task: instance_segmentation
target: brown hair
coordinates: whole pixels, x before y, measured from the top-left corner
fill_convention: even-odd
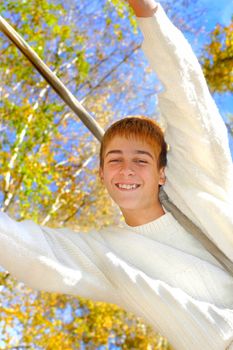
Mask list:
[[[124,137],[128,139],[133,138],[141,140],[151,145],[154,150],[156,158],[158,159],[158,169],[166,166],[167,162],[167,145],[164,139],[164,134],[161,128],[157,122],[153,120],[143,116],[136,116],[132,117],[127,117],[113,123],[106,131],[101,142],[100,153],[100,166],[102,169],[104,162],[104,154],[109,143],[112,138],[116,136],[120,136]]]

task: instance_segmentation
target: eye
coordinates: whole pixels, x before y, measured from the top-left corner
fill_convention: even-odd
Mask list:
[[[136,159],[135,162],[141,164],[147,164],[148,162],[148,161],[140,159]]]
[[[108,163],[114,163],[122,161],[119,159],[112,159],[108,161],[110,162]]]

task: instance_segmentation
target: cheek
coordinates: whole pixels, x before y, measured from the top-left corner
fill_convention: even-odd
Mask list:
[[[110,167],[104,167],[102,174],[103,174],[103,180],[105,184],[109,183],[114,176],[116,172],[115,170]]]
[[[146,184],[148,184],[148,186],[153,187],[157,186],[157,184],[159,180],[159,175],[157,171],[155,170],[149,170],[151,171],[147,171],[141,172],[141,176],[142,176]]]

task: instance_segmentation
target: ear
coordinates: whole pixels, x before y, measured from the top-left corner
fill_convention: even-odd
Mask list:
[[[164,185],[166,181],[165,168],[166,167],[162,167],[159,171],[159,185]]]
[[[102,183],[104,179],[103,173],[103,171],[102,167],[99,167],[99,176]]]

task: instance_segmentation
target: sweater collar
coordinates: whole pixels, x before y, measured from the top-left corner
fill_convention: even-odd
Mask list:
[[[122,225],[126,228],[132,231],[140,233],[156,233],[156,232],[160,233],[164,231],[165,228],[166,230],[169,226],[174,225],[174,219],[172,215],[173,214],[166,212],[168,213],[166,213],[160,217],[152,221],[142,225],[136,226],[131,226],[125,223]]]

